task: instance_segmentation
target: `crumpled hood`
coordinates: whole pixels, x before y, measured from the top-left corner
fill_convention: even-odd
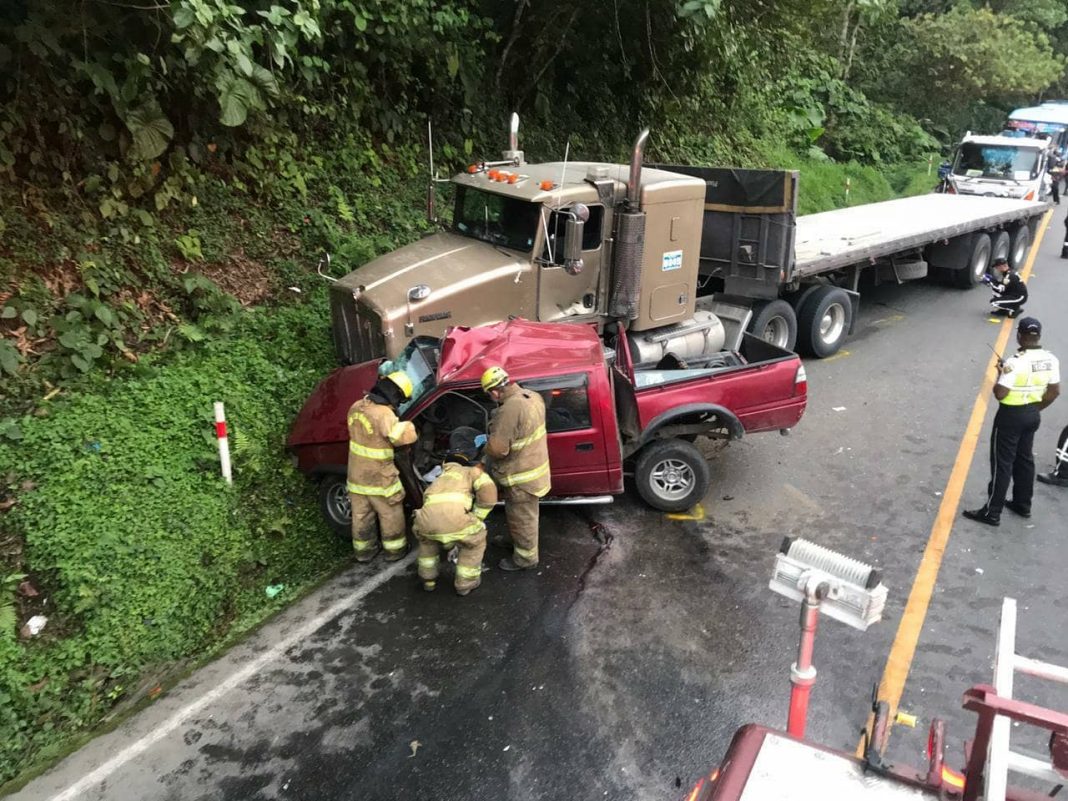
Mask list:
[[[288,447],[334,442],[348,439],[346,420],[348,409],[371,389],[377,381],[380,359],[337,369],[324,379],[308,397],[293,423],[287,441]]]

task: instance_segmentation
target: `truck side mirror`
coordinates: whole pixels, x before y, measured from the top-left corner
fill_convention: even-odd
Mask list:
[[[582,245],[585,222],[573,216],[566,220],[566,239],[564,247],[564,268],[570,275],[575,275],[581,272],[584,266],[582,255]]]

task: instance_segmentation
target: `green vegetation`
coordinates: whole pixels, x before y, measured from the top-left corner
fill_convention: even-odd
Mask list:
[[[966,127],[996,129],[1009,109],[1046,90],[1061,95],[1068,15],[1060,1],[784,0],[754,8],[742,0],[617,0],[610,12],[546,0],[236,0],[173,0],[168,4],[58,1],[0,4],[0,729],[0,782],[43,762],[76,736],[144,697],[161,681],[261,619],[346,558],[318,520],[311,487],[290,469],[281,445],[302,397],[332,365],[324,285],[313,269],[326,249],[339,275],[422,233],[426,121],[434,122],[439,173],[502,149],[507,113],[522,114],[521,144],[532,160],[560,158],[569,142],[572,158],[624,160],[639,123],[652,125],[651,160],[800,168],[802,213],[929,190],[927,160]],[[225,400],[233,433],[235,485],[221,483],[210,421],[214,400]],[[41,634],[22,639],[16,629],[40,613],[49,618]]]

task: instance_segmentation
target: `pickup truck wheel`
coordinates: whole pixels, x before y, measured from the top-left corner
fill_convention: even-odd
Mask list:
[[[643,500],[655,509],[665,512],[679,512],[689,510],[700,501],[708,491],[711,480],[709,465],[698,449],[690,443],[677,439],[657,440],[646,447],[639,454],[635,469],[635,479],[638,491]]]
[[[1020,223],[1013,231],[1011,237],[1011,245],[1009,258],[1010,264],[1014,270],[1021,270],[1025,266],[1026,260],[1030,250],[1031,242],[1031,234],[1030,227],[1025,223]]]
[[[795,346],[797,334],[797,318],[791,305],[782,299],[764,303],[754,307],[752,319],[749,326],[749,331],[756,336],[779,347],[792,351]]]
[[[829,357],[839,350],[847,335],[852,321],[852,307],[849,296],[843,289],[831,286],[822,286],[810,296],[802,307],[798,322],[799,341],[806,352],[819,358]]]
[[[344,541],[351,541],[351,505],[347,489],[346,476],[334,474],[329,474],[322,479],[319,486],[319,492],[320,510],[327,523],[337,536]]]
[[[991,261],[992,243],[990,236],[984,233],[978,233],[973,236],[972,248],[969,260],[965,267],[956,271],[954,277],[956,285],[960,288],[965,289],[970,288],[982,282],[983,276],[987,273]]]

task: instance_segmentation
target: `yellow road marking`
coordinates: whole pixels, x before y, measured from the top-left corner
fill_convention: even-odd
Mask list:
[[[833,355],[821,360],[824,362],[830,362],[842,358],[847,357],[852,354],[849,350],[842,349]]]
[[[699,521],[705,519],[705,512],[701,504],[697,504],[689,512],[683,513],[671,513],[665,515],[669,520],[691,521]]]
[[[893,721],[900,702],[952,527],[956,517],[966,478],[976,450],[991,391],[998,355],[1004,350],[1013,326],[1012,320],[1004,319],[996,341],[996,353],[991,355],[944,492],[941,503],[902,615],[879,685],[877,697],[889,703],[889,719]],[[1021,277],[1026,280],[1030,274],[1041,243],[1052,216],[1051,210],[1043,218]],[[858,757],[863,757],[864,737],[855,751]],[[873,716],[869,714],[867,732],[871,732]]]

